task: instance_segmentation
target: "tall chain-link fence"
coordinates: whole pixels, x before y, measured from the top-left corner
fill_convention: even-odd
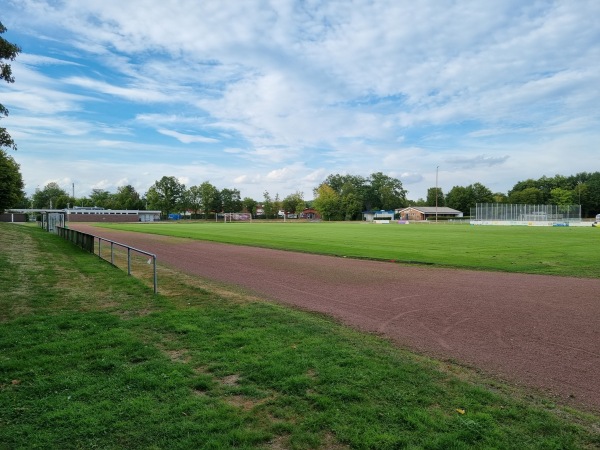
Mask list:
[[[540,225],[545,224],[549,225],[574,223],[581,222],[581,209],[580,205],[539,205],[517,204],[487,203],[478,203],[475,208],[471,208],[471,221],[480,224],[529,224]]]

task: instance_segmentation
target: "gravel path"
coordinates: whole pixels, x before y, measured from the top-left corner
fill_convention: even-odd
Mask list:
[[[383,335],[402,346],[442,358],[450,358],[520,385],[541,390],[564,403],[582,406],[596,412],[600,411],[600,279],[588,279],[405,266],[392,263],[358,260],[179,239],[155,235],[107,230],[84,224],[70,223],[71,228],[124,243],[157,254],[158,261],[187,273],[242,286],[279,302],[330,315],[358,329]]]

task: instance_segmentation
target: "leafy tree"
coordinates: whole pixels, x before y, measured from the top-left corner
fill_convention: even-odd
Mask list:
[[[117,188],[117,193],[112,196],[113,201],[111,206],[115,209],[138,210],[143,208],[143,204],[141,198],[139,194],[132,185],[125,185]]]
[[[63,209],[68,208],[74,205],[74,198],[70,196],[67,194],[68,195],[59,196],[56,200],[53,206],[53,208],[58,209]]]
[[[281,209],[282,211],[282,202],[280,198],[278,192],[277,194],[276,192],[275,197],[273,200],[273,207],[274,211],[278,213]]]
[[[12,207],[16,207],[18,203],[22,202],[24,195],[23,189],[24,185],[20,171],[20,167],[11,156],[7,155],[4,151],[0,149],[0,213],[4,212],[4,210]]]
[[[320,213],[322,218],[326,220],[336,220],[340,218],[341,204],[341,198],[337,192],[330,186],[324,183],[315,190],[314,208]]]
[[[361,177],[348,177],[346,182],[343,185],[339,194],[341,198],[341,203],[342,213],[344,220],[355,220],[360,218],[362,212],[365,208],[365,199],[368,195],[368,187],[366,184],[366,180]]]
[[[2,61],[4,60],[13,61],[21,50],[20,47],[9,42],[0,36],[0,79],[4,80],[8,83],[14,83],[14,78],[12,72],[11,65]],[[4,147],[16,150],[17,146],[12,138],[5,128],[0,127],[0,150]],[[0,104],[0,116],[8,116],[9,112],[6,107]],[[0,35],[8,31],[0,21]]]
[[[361,212],[366,208],[365,204],[368,197],[369,199],[370,186],[368,180],[361,176],[346,174],[348,175],[332,174],[326,178],[322,184],[329,185],[340,198],[340,210],[337,214],[341,215],[344,220],[354,220],[360,217]]]
[[[477,203],[492,203],[494,200],[494,195],[489,189],[480,183],[475,183],[466,187],[455,186],[446,196],[446,205],[451,208],[455,209],[467,214],[470,214],[470,209],[476,206]]]
[[[467,187],[471,190],[473,198],[472,200],[473,204],[469,207],[474,207],[478,203],[492,203],[494,199],[493,194],[490,189],[480,183],[475,183]]]
[[[383,174],[382,172],[372,173],[369,179],[370,188],[368,190],[366,209],[379,208],[387,210],[403,207],[407,205],[406,194],[407,191],[403,189],[401,181]]]
[[[90,200],[95,207],[99,207],[109,209],[111,209],[113,205],[113,194],[106,190],[95,188],[90,195]]]
[[[368,182],[368,180],[361,176],[353,175],[330,174],[323,182],[332,188],[338,195],[343,196],[348,193],[352,192],[361,195],[365,193]]]
[[[511,200],[511,199],[513,195],[514,194],[529,188],[532,188],[539,189],[537,181],[532,179],[528,179],[524,181],[520,181],[514,185],[512,189],[508,191],[509,202],[512,203],[516,203]]]
[[[553,177],[543,176],[537,180],[530,179],[518,182],[508,193],[509,203],[530,204],[547,204],[552,203],[551,198],[553,189],[557,189],[574,190],[576,185],[577,181],[582,181],[581,179],[577,180],[572,177],[566,177],[558,174]],[[534,195],[532,189],[537,189],[537,193]],[[522,201],[524,199],[529,201]]]
[[[448,193],[446,196],[446,205],[449,207],[462,212],[466,214],[470,214],[470,208],[473,202],[472,193],[473,192],[466,187],[460,186],[454,186]]]
[[[245,197],[242,201],[242,205],[243,211],[250,213],[254,215],[256,214],[256,209],[258,202],[253,199],[249,197]]]
[[[498,192],[493,194],[493,202],[496,203],[508,203],[508,197],[507,195],[503,193]]]
[[[571,190],[560,188],[553,188],[550,193],[550,204],[559,205],[570,205],[574,204],[574,192]]]
[[[216,187],[209,182],[205,180],[200,186],[200,192],[202,208],[204,212],[204,218],[207,219],[208,217],[208,213],[212,211],[216,211],[215,207],[215,203],[220,202],[219,192]]]
[[[302,211],[306,207],[306,203],[303,198],[303,193],[298,191],[294,192],[296,193],[291,194],[284,198],[282,202],[282,206],[285,211],[291,213],[298,213]]]
[[[179,211],[185,213],[189,210],[190,210],[190,199],[189,190],[185,188],[185,185],[184,188],[177,206]],[[185,219],[185,215],[184,213],[184,217]]]
[[[427,206],[427,202],[425,199],[421,198],[420,198],[415,201],[411,200],[407,200],[407,206]],[[445,200],[446,202],[446,199]]]
[[[339,197],[339,210],[335,212],[335,217],[351,220],[359,218],[362,211],[375,208],[392,209],[407,206],[406,192],[403,188],[400,180],[388,176],[380,172],[371,174],[367,179],[361,176],[336,174],[329,175],[321,185],[315,189],[315,194],[324,183]]]
[[[600,213],[600,172],[596,172],[592,174],[591,173],[585,184],[587,185],[586,205],[587,216],[593,216]]]
[[[187,194],[188,207],[189,207],[192,213],[192,219],[198,216],[199,212],[202,208],[202,199],[201,190],[200,186],[196,186],[192,186],[188,189]]]
[[[542,199],[542,203],[545,204],[552,203],[551,198],[552,194],[552,190],[559,188],[560,189],[572,189],[572,186],[569,185],[568,178],[558,174],[553,177],[549,177],[543,176],[538,180],[537,179],[538,187],[543,195]]]
[[[87,197],[81,197],[79,198],[75,198],[73,204],[75,206],[86,207],[90,207],[94,206],[93,202]]]
[[[265,216],[265,218],[273,217],[276,211],[273,200],[270,195],[268,191],[264,191],[263,196],[264,199],[263,204],[263,208]]]
[[[533,205],[540,204],[544,204],[543,200],[544,196],[542,192],[539,188],[535,187],[529,187],[520,191],[512,192],[509,196],[509,203],[514,204],[529,204]]]
[[[344,220],[355,220],[362,213],[363,200],[358,193],[350,192],[341,198],[341,206],[344,216]]]
[[[222,210],[225,212],[241,212],[242,208],[242,204],[240,192],[238,189],[228,189],[226,188],[221,190],[220,195],[222,203]]]
[[[34,208],[50,208],[54,209],[66,207],[69,199],[67,192],[61,188],[56,182],[49,182],[42,190],[36,189],[36,190],[32,198]]]
[[[160,180],[156,181],[149,189],[146,196],[151,209],[159,209],[164,217],[168,217],[169,213],[176,211],[180,208],[185,190],[185,185],[182,184],[174,177],[163,176]]]
[[[445,197],[441,188],[437,187],[433,187],[428,189],[427,194],[427,198],[425,202],[426,204],[421,206],[445,206]],[[437,193],[437,200],[436,197],[436,191]]]

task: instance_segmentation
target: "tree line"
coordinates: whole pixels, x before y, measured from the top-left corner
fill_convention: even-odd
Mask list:
[[[600,212],[600,172],[584,172],[569,176],[542,177],[518,182],[506,193],[493,192],[482,183],[474,183],[467,186],[454,186],[446,195],[440,187],[429,187],[426,199],[409,200],[400,180],[378,172],[368,176],[331,174],[313,190],[313,200],[305,200],[302,192],[295,192],[281,199],[279,194],[272,195],[266,190],[261,200],[241,196],[240,190],[233,188],[219,189],[208,181],[193,186],[187,187],[172,176],[164,176],[150,187],[147,192],[140,195],[132,185],[118,187],[114,193],[101,189],[93,189],[90,195],[77,198],[70,195],[55,182],[48,183],[43,189],[37,189],[30,199],[21,190],[20,195],[4,199],[0,193],[0,210],[8,208],[48,208],[99,207],[107,209],[159,210],[164,218],[171,213],[187,212],[191,218],[214,218],[214,213],[227,212],[247,212],[267,218],[276,218],[280,210],[288,213],[299,214],[306,208],[315,208],[325,220],[361,220],[363,211],[380,210],[390,210],[412,206],[447,206],[469,215],[471,209],[478,203],[581,205],[583,217],[592,217]],[[18,166],[10,158],[7,163],[18,172]],[[0,157],[0,170],[4,161]]]
[[[529,179],[517,182],[506,194],[492,191],[480,183],[475,183],[468,186],[454,186],[445,196],[440,188],[437,188],[437,206],[446,206],[461,211],[466,214],[470,214],[470,209],[478,203],[494,203],[544,205],[581,205],[582,217],[593,217],[600,212],[600,172],[583,172],[570,176],[556,175],[552,177],[543,176],[538,179]],[[426,200],[421,199],[413,204],[419,206],[434,206],[436,202],[436,188],[429,188]]]
[[[227,188],[219,189],[207,181],[197,185],[187,187],[172,176],[164,176],[158,180],[143,194],[138,193],[132,185],[121,186],[113,193],[103,189],[93,189],[89,196],[77,197],[70,195],[55,182],[49,183],[41,189],[37,189],[30,199],[23,194],[11,207],[16,208],[50,209],[79,208],[101,208],[115,210],[159,210],[164,218],[173,213],[188,212],[191,218],[214,218],[214,213],[227,212],[249,212],[256,216],[260,205],[264,217],[275,218],[281,209],[289,213],[300,212],[308,206],[301,192],[296,192],[280,200],[278,193],[273,199],[266,191],[262,203],[249,197],[242,198],[239,190]]]

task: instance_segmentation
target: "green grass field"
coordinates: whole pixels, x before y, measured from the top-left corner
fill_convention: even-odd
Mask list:
[[[600,229],[589,227],[526,227],[453,225],[444,223],[399,225],[395,224],[378,225],[361,222],[347,223],[340,222],[326,223],[262,222],[240,223],[188,222],[187,221],[150,224],[106,224],[102,226],[125,230],[161,234],[194,239],[358,258],[367,258],[481,270],[490,270],[596,278],[600,277]]]
[[[535,394],[485,378],[474,370],[447,362],[440,362],[406,352],[381,339],[350,330],[325,317],[279,306],[217,284],[160,268],[161,295],[153,295],[151,287],[53,235],[33,227],[0,223],[0,449],[227,449],[231,448],[302,449],[393,449],[402,448],[457,449],[591,449],[600,447],[600,417],[558,405]]]

